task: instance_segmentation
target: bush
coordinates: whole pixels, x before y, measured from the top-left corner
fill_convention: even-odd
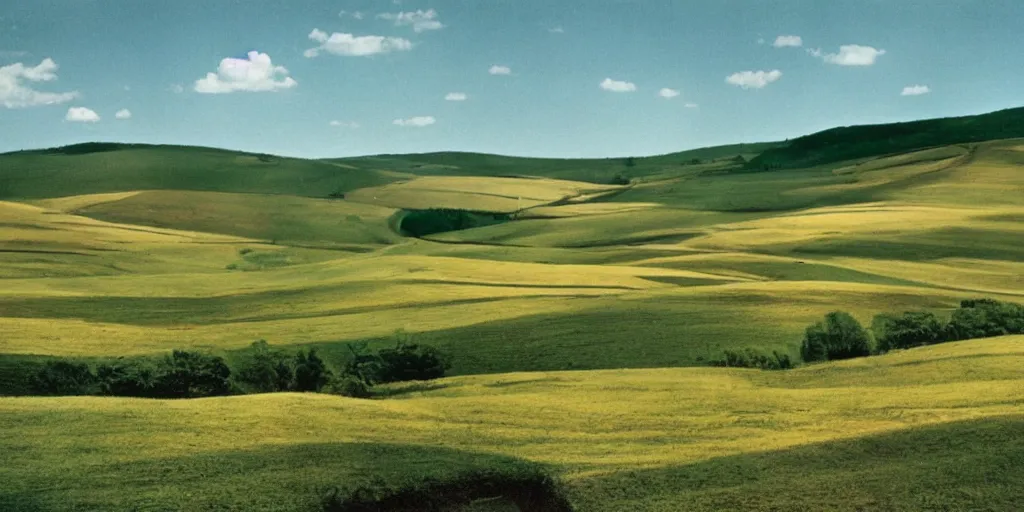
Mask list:
[[[450,364],[446,357],[435,348],[428,345],[408,344],[400,340],[394,349],[383,349],[379,352],[380,366],[375,381],[385,383],[418,380],[429,380],[443,377]]]
[[[315,349],[309,349],[308,352],[299,351],[295,358],[294,390],[298,391],[315,392],[321,391],[331,380],[332,374],[323,361],[317,354]]]
[[[372,394],[369,387],[364,382],[354,375],[345,374],[341,376],[333,378],[327,386],[326,391],[332,394],[354,398],[369,398]]]
[[[1002,302],[990,299],[963,300],[959,309],[953,312],[950,323],[951,334],[957,339],[965,339],[989,337],[1011,334],[1024,334],[1024,306],[1014,303]]]
[[[794,368],[790,356],[773,350],[772,355],[768,355],[758,349],[750,348],[746,348],[741,350],[727,350],[723,351],[723,355],[720,359],[712,361],[710,364],[714,366],[744,368],[757,368],[765,370],[780,370]]]
[[[629,185],[631,182],[630,178],[620,173],[614,176],[609,182],[612,185]]]
[[[252,351],[251,357],[238,374],[238,380],[250,391],[259,393],[287,391],[292,388],[295,373],[291,358],[279,351],[272,350],[265,340],[258,340],[251,345]]]
[[[231,372],[223,358],[194,351],[174,350],[171,355],[165,358],[158,366],[152,389],[154,396],[164,398],[191,398],[229,395],[232,388],[229,380]]]
[[[808,327],[801,347],[801,356],[806,362],[846,359],[870,355],[870,343],[867,332],[854,317],[845,312],[837,311],[826,314],[824,322],[818,322]]]
[[[900,315],[882,314],[875,316],[872,322],[872,330],[877,343],[877,351],[882,352],[897,349],[903,349],[932,344],[945,341],[946,336],[945,327],[934,314],[926,312],[905,312]]]
[[[95,375],[87,364],[61,360],[51,361],[46,362],[44,366],[31,378],[30,386],[34,392],[43,395],[59,395],[64,396],[93,394],[96,390],[97,380]]]
[[[99,390],[101,394],[111,396],[123,396],[146,397],[153,396],[153,389],[156,371],[154,367],[147,361],[135,360],[128,360],[121,358],[113,363],[100,365],[97,369],[96,375],[99,382]]]
[[[401,232],[416,237],[421,237],[439,233],[462,230],[498,224],[509,221],[513,218],[508,214],[498,213],[478,212],[466,210],[442,208],[434,208],[425,210],[411,210],[406,212],[400,221],[399,228]]]

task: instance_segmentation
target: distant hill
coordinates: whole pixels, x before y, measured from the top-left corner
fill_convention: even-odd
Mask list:
[[[723,173],[806,167],[907,152],[938,146],[1024,137],[1024,106],[981,115],[888,124],[836,128],[784,142],[770,142],[709,147],[656,156],[589,159],[530,158],[477,153],[455,152],[371,156],[314,160],[200,147],[93,142],[48,149],[29,150],[0,154],[0,199],[30,199],[139,190],[180,190],[297,195],[311,197],[340,196],[350,191],[383,185],[420,176],[543,177],[603,184],[625,184],[631,181],[669,178],[710,172]]]
[[[980,115],[944,118],[889,124],[855,126],[834,128],[792,140],[786,145],[769,148],[748,163],[748,169],[794,168],[805,167],[861,158],[891,154],[945,145],[1024,137],[1024,106]]]
[[[88,143],[58,148],[15,152],[0,155],[0,199],[30,199],[138,190],[181,190],[281,194],[320,197],[356,189],[386,184],[396,179],[371,171],[354,170],[323,161],[281,157],[201,147],[104,143]]]
[[[732,158],[741,155],[749,159],[768,149],[779,147],[785,143],[779,142],[737,144],[696,149],[662,155],[630,158],[627,154],[621,157],[593,159],[566,159],[521,157],[465,152],[442,152],[415,154],[389,154],[327,160],[331,162],[362,168],[382,168],[417,175],[517,176],[526,175],[606,184],[620,174],[630,177],[639,177],[662,171],[663,167],[691,164],[696,160],[705,161]]]

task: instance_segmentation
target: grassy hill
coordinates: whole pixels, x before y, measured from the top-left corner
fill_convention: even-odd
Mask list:
[[[814,134],[794,139],[787,145],[768,149],[750,161],[749,168],[756,169],[766,166],[805,167],[880,155],[899,153],[925,148],[1024,137],[1024,106],[980,115],[925,120],[900,123],[833,128]]]
[[[509,510],[510,500],[536,484],[554,509],[562,491],[578,510],[748,509],[929,510],[1003,509],[1023,498],[1008,469],[1022,464],[1021,336],[969,341],[781,372],[707,368],[724,351],[750,347],[796,355],[805,328],[831,310],[847,311],[866,325],[877,313],[924,309],[945,319],[963,299],[983,297],[1024,302],[1024,139],[979,140],[1009,134],[1017,110],[979,118],[830,132],[799,143],[739,145],[634,159],[556,160],[455,153],[306,160],[202,148],[97,143],[0,155],[0,395],[25,394],[28,376],[55,355],[90,362],[194,348],[239,361],[257,338],[282,348],[317,347],[331,367],[342,364],[353,341],[366,341],[371,349],[393,345],[396,329],[451,355],[449,379],[389,388],[376,401],[287,393],[179,401],[97,398],[0,397],[0,445],[0,509],[317,509],[329,488],[435,489],[453,504],[480,499],[477,510]],[[403,215],[430,207],[504,213],[502,223],[411,238],[399,234]],[[769,172],[751,172],[744,162],[772,157],[784,164]]]
[[[580,511],[675,510],[684,502],[690,510],[864,510],[963,510],[984,507],[1004,511],[1024,498],[1014,470],[1024,459],[1024,404],[1021,399],[1024,340],[1021,336],[960,342],[784,372],[725,369],[669,369],[507,374],[450,378],[426,385],[395,385],[396,396],[382,400],[359,400],[320,395],[281,394],[175,401],[104,398],[0,398],[0,443],[0,503],[26,510],[210,508],[315,510],[322,490],[331,486],[355,486],[377,479],[387,483],[449,478],[485,467],[499,475],[517,472],[517,460],[538,464],[560,477],[571,503]]]

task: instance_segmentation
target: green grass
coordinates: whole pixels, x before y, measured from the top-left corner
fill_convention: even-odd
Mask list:
[[[325,197],[329,194],[389,183],[395,179],[372,171],[357,171],[322,161],[275,157],[263,159],[255,155],[217,149],[167,146],[137,146],[118,150],[74,155],[31,152],[0,154],[0,199],[34,199],[109,192],[165,189],[279,194]]]
[[[976,340],[782,372],[699,368],[726,349],[753,347],[795,354],[805,326],[832,310],[847,310],[864,324],[881,311],[926,310],[944,316],[964,298],[990,297],[1019,302],[1024,294],[1024,173],[1024,141],[977,142],[967,126],[968,144],[889,155],[868,139],[798,155],[780,144],[740,145],[645,158],[589,160],[531,159],[452,153],[311,161],[199,148],[132,145],[95,145],[0,155],[0,200],[0,226],[0,389],[7,394],[25,393],[27,377],[51,355],[97,362],[117,356],[150,356],[178,348],[206,349],[238,363],[256,338],[288,350],[316,345],[335,367],[347,356],[349,341],[368,341],[372,349],[390,345],[397,328],[452,355],[452,377],[433,383],[389,386],[373,401],[290,394],[171,401],[95,398],[0,398],[0,446],[0,509],[315,509],[326,486],[381,485],[392,488],[452,483],[490,467],[511,480],[543,470],[560,475],[579,510],[764,509],[1001,509],[1022,498],[1004,468],[1020,464],[1022,337]],[[410,239],[397,234],[398,210],[434,206],[520,214],[510,223]],[[815,166],[751,173],[731,157],[766,152]],[[606,185],[620,173],[633,181],[627,186]]]
[[[774,164],[789,167],[804,167],[878,155],[909,152],[918,149],[955,144],[1024,137],[1024,108],[1013,108],[980,115],[944,118],[880,125],[871,125],[836,128],[794,139],[786,146],[768,149],[750,162],[749,167],[753,169],[761,168],[765,164]]]
[[[541,467],[560,477],[576,510],[677,510],[681,502],[701,511],[740,507],[756,510],[967,509],[1003,509],[1021,498],[1013,470],[1021,464],[1024,406],[1020,396],[1024,338],[1017,336],[945,344],[783,372],[705,368],[521,373],[449,378],[429,384],[395,384],[388,400],[356,400],[322,395],[278,394],[176,401],[88,397],[0,399],[0,446],[0,494],[7,503],[44,510],[221,507],[253,510],[308,509],[325,485],[355,486],[378,479],[387,484],[410,485],[425,478],[446,479],[483,469],[519,475],[519,468]]]

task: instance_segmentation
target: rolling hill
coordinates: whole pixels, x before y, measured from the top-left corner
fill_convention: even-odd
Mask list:
[[[389,385],[373,401],[290,393],[170,401],[100,397],[0,396],[0,451],[0,508],[21,510],[180,509],[318,510],[330,488],[440,489],[456,510],[472,497],[483,510],[502,510],[534,484],[550,510],[564,510],[561,496],[578,510],[676,510],[683,501],[695,509],[967,510],[982,502],[999,511],[1024,498],[1009,469],[1024,464],[1023,337],[1015,336],[952,343],[782,372],[707,368],[724,351],[751,347],[797,356],[805,327],[832,310],[848,311],[865,326],[879,313],[921,310],[946,318],[966,298],[1024,302],[1024,138],[1016,130],[1021,108],[976,117],[837,129],[782,143],[732,145],[650,157],[564,161],[451,152],[309,160],[191,147],[96,143],[0,155],[0,395],[30,395],[29,378],[45,362],[60,356],[89,364],[192,348],[242,361],[257,338],[281,348],[316,347],[332,368],[346,363],[351,342],[392,347],[396,331],[451,355],[450,376],[437,382]],[[435,209],[503,214],[503,223],[413,237],[400,228],[410,212],[427,216]]]

